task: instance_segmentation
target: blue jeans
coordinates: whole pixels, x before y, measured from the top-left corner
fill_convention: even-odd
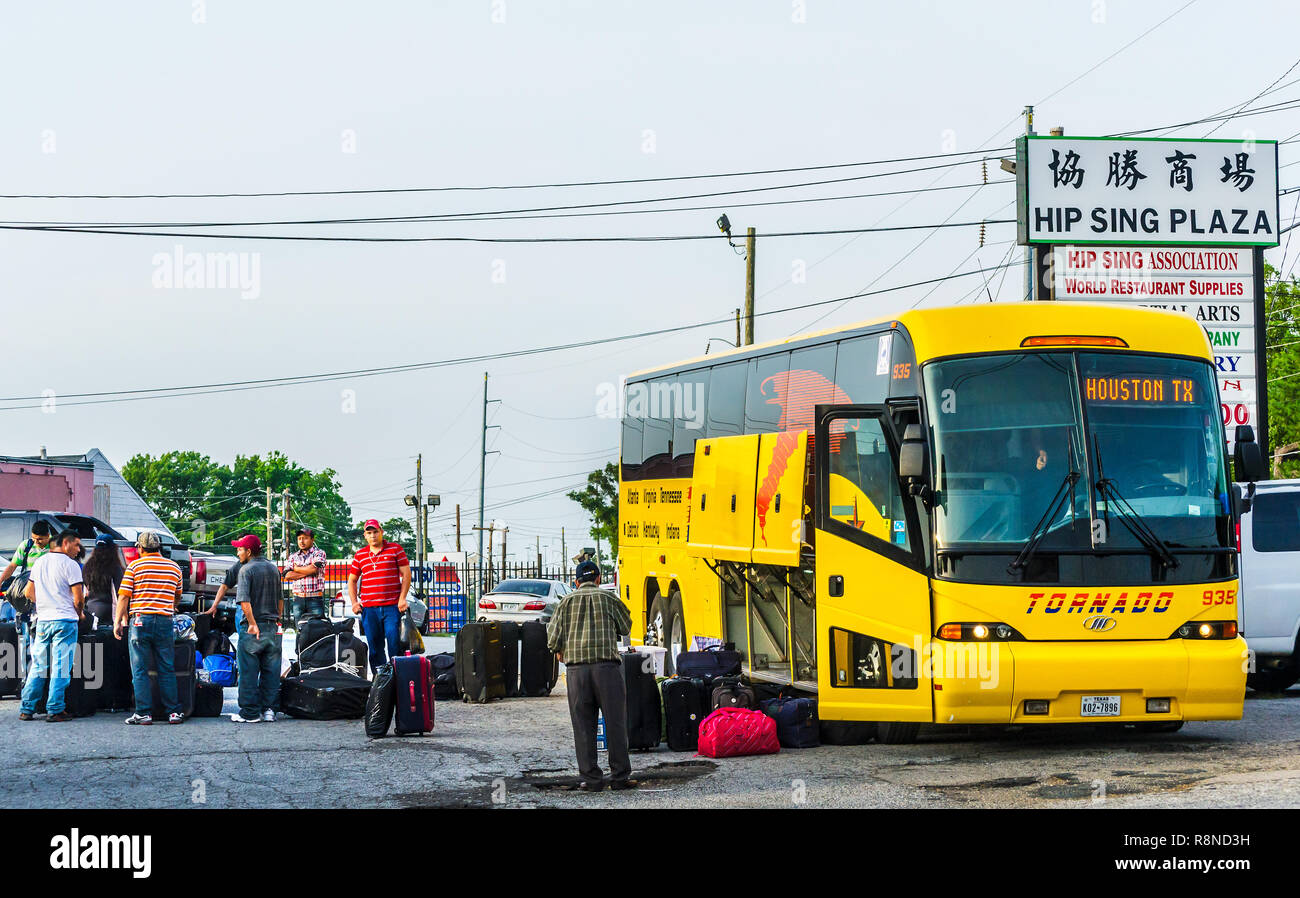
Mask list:
[[[153,716],[153,688],[149,674],[150,669],[156,671],[160,701],[165,713],[177,713],[181,711],[175,674],[175,633],[172,615],[165,614],[139,614],[140,626],[135,626],[136,614],[127,617],[130,661],[137,714]]]
[[[362,607],[362,620],[368,645],[371,670],[375,671],[391,657],[398,653],[401,616],[396,605],[388,605]]]
[[[250,635],[245,624],[241,621],[236,652],[238,672],[238,699],[241,715],[247,719],[258,717],[266,710],[274,707],[279,697],[282,647],[282,637],[276,633],[277,626],[275,622],[259,622],[260,637]]]
[[[77,621],[40,620],[35,627],[35,637],[31,647],[31,664],[22,694],[20,712],[30,714],[34,713],[38,703],[45,694],[48,681],[49,694],[46,700],[46,710],[49,716],[65,711],[65,693],[70,681],[77,642]]]

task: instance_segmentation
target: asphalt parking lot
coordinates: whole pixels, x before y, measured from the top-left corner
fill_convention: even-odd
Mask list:
[[[1300,807],[1300,687],[1271,697],[1248,693],[1243,721],[1189,724],[1177,734],[1141,735],[1069,728],[1025,731],[937,730],[910,746],[825,746],[758,757],[713,760],[665,749],[632,755],[641,788],[634,792],[591,795],[570,791],[576,775],[563,678],[552,696],[472,705],[447,700],[437,704],[434,733],[423,737],[367,739],[360,720],[320,722],[283,718],[274,724],[238,725],[225,718],[191,720],[181,726],[125,727],[125,714],[103,714],[59,725],[18,721],[16,699],[0,700],[0,739],[9,748],[10,768],[0,782],[0,807],[245,808],[414,807],[970,807]],[[450,639],[429,639],[429,652],[448,650]],[[228,713],[236,710],[234,689],[226,690]]]

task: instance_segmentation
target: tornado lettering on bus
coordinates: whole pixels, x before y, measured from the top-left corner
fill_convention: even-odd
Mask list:
[[[767,545],[765,530],[766,516],[776,492],[781,478],[787,469],[789,461],[798,446],[798,438],[801,431],[787,431],[777,434],[772,458],[768,465],[766,474],[756,493],[756,511],[763,543]]]

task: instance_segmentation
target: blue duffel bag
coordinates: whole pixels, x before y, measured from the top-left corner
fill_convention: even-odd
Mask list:
[[[807,697],[779,697],[765,700],[759,703],[759,710],[776,721],[778,738],[781,748],[804,748],[819,746],[819,722],[815,700]]]
[[[237,668],[234,654],[213,654],[202,657],[202,673],[200,679],[213,685],[224,687],[233,687],[237,685]]]

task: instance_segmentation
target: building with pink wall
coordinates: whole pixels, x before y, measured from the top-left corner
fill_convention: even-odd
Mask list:
[[[0,509],[35,510],[88,514],[94,513],[94,494],[95,470],[94,463],[47,459],[0,456]]]

